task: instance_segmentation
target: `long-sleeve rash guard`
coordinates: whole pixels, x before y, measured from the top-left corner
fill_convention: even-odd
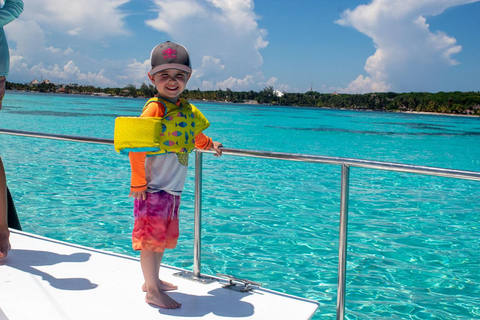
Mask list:
[[[146,152],[130,152],[129,154],[131,169],[131,186],[130,190],[133,192],[138,191],[142,191],[147,189],[147,176],[145,167],[146,157]],[[150,103],[140,116],[143,117],[163,117],[165,113],[165,108],[162,104],[156,103]],[[212,145],[212,139],[201,132],[195,136],[195,147],[199,149],[209,149]],[[160,154],[152,157],[167,157],[175,154]],[[176,193],[181,192],[177,190],[166,190],[164,191]],[[163,170],[168,170],[167,168],[163,168]],[[184,181],[181,183],[183,187]],[[176,104],[179,105],[180,101]],[[150,176],[154,175],[153,172]]]

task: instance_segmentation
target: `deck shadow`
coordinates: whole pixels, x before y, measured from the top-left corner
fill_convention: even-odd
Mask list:
[[[96,288],[98,285],[85,278],[58,278],[46,272],[40,270],[34,267],[49,266],[64,263],[80,263],[88,261],[90,258],[91,254],[87,253],[75,253],[66,255],[45,251],[28,250],[18,249],[11,249],[8,254],[7,258],[0,260],[0,265],[7,265],[23,272],[38,276],[49,283],[52,287],[63,290],[90,290]]]
[[[208,292],[209,296],[199,296],[187,294],[179,292],[169,292],[168,295],[185,306],[189,304],[188,308],[168,309],[158,308],[159,313],[165,315],[173,315],[179,317],[196,317],[201,318],[211,313],[217,316],[229,318],[236,318],[249,317],[254,314],[254,307],[251,303],[240,300],[250,293],[229,295],[228,303],[219,303],[219,297],[220,290],[229,290],[222,288],[218,288]],[[238,300],[231,299],[237,295]],[[194,306],[200,306],[197,308]]]

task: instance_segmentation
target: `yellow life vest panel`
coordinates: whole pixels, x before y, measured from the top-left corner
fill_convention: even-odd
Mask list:
[[[184,99],[180,99],[180,104],[179,106],[161,98],[155,97],[148,100],[143,109],[144,111],[150,103],[162,104],[165,108],[165,113],[163,117],[120,117],[116,119],[115,126],[114,144],[117,152],[127,153],[130,152],[147,152],[147,156],[168,153],[190,153],[195,147],[195,136],[207,128],[210,124],[203,114],[193,105]]]

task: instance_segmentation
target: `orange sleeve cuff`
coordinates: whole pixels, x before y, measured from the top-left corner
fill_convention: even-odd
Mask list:
[[[197,135],[195,138],[195,146],[197,149],[201,149],[206,150],[210,149],[213,143],[213,141],[212,139],[201,132],[197,134]]]
[[[146,152],[130,152],[129,155],[131,170],[131,183],[130,190],[133,192],[147,190],[147,184],[145,170],[145,166]]]

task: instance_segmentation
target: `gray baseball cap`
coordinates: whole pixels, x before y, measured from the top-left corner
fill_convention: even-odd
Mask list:
[[[152,68],[150,71],[150,75],[153,75],[158,72],[167,69],[177,69],[188,73],[192,73],[192,70],[189,55],[187,49],[183,46],[173,42],[167,41],[160,44],[153,48],[150,59]]]

